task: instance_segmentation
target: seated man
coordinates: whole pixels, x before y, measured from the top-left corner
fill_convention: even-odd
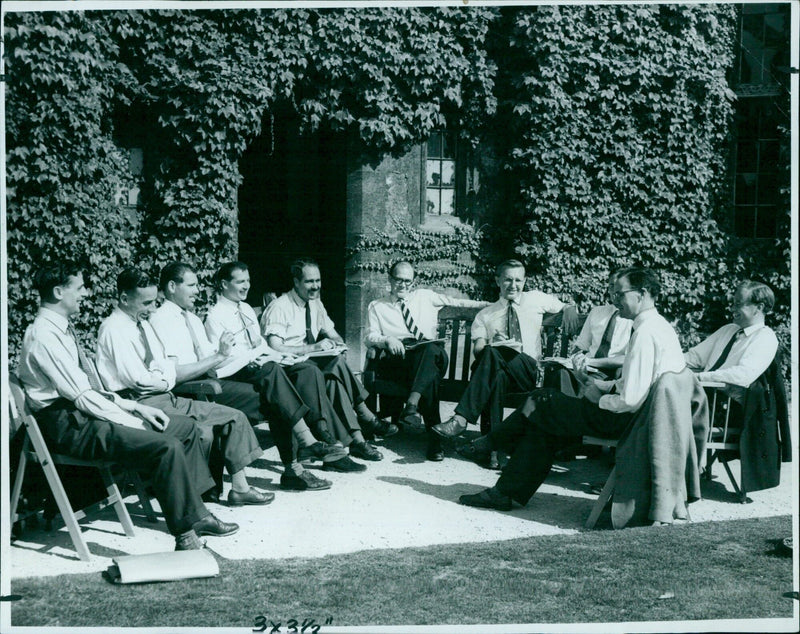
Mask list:
[[[616,378],[618,370],[622,365],[626,349],[630,338],[632,321],[619,316],[619,311],[612,303],[592,308],[588,314],[572,351],[571,359],[574,372],[557,365],[558,372],[546,372],[544,386],[557,388],[566,394],[572,396],[578,395],[583,385],[579,382],[578,377],[583,376],[588,372],[604,375],[596,378]],[[608,293],[613,292],[614,274],[609,279]]]
[[[132,267],[122,270],[117,279],[118,306],[100,325],[97,344],[97,364],[100,377],[108,388],[124,397],[162,409],[170,417],[181,416],[190,417],[201,430],[206,440],[212,445],[215,436],[220,434],[225,465],[231,477],[232,486],[228,499],[229,505],[256,504],[268,504],[275,498],[272,492],[261,492],[249,486],[244,468],[263,454],[246,416],[240,411],[221,405],[174,396],[171,392],[176,380],[175,360],[166,358],[164,346],[147,320],[155,309],[157,286],[147,275]]]
[[[728,384],[725,390],[739,405],[743,403],[746,389],[769,367],[778,349],[778,341],[774,331],[765,324],[765,315],[771,312],[774,302],[774,294],[768,286],[759,282],[745,281],[736,288],[733,303],[733,323],[723,326],[703,341],[686,352],[685,359],[689,368],[698,373],[698,380],[706,382],[720,382]]]
[[[471,330],[475,360],[469,384],[455,410],[455,415],[446,422],[433,427],[434,431],[445,437],[459,436],[469,423],[475,423],[481,415],[481,430],[485,433],[503,418],[503,399],[507,390],[530,391],[537,386],[537,361],[541,354],[541,326],[544,313],[563,313],[563,328],[570,332],[575,332],[578,318],[575,306],[567,306],[556,297],[537,291],[523,291],[525,283],[525,267],[518,260],[506,260],[497,267],[496,282],[500,290],[500,299],[479,312],[474,319]]]
[[[608,438],[618,438],[625,430],[635,413],[644,403],[654,382],[665,372],[679,372],[686,367],[677,334],[672,327],[656,310],[655,303],[660,293],[660,281],[651,269],[632,268],[621,271],[615,281],[611,297],[621,317],[633,320],[633,333],[623,365],[621,378],[615,381],[592,380],[581,398],[567,396],[558,391],[548,388],[534,390],[523,405],[487,435],[470,443],[476,454],[497,449],[506,451],[512,455],[495,486],[472,495],[461,495],[459,502],[466,505],[501,510],[511,510],[513,500],[525,505],[548,475],[557,450],[581,435],[591,435]]]
[[[440,462],[443,458],[440,437],[430,431],[432,426],[441,423],[439,407],[439,384],[447,368],[448,357],[441,342],[419,344],[423,341],[435,339],[439,308],[446,306],[483,307],[488,303],[455,298],[426,289],[411,290],[415,275],[414,267],[408,261],[398,261],[389,269],[390,297],[371,302],[368,308],[368,331],[364,341],[368,346],[378,350],[377,367],[382,376],[394,378],[407,384],[409,393],[400,416],[401,421],[412,426],[420,426],[420,412],[423,416],[428,434],[427,459]]]
[[[330,488],[331,483],[305,471],[296,459],[292,436],[293,431],[299,442],[320,457],[333,453],[344,455],[343,450],[315,440],[303,418],[309,411],[278,363],[270,361],[259,366],[252,364],[236,372],[231,379],[218,379],[223,392],[215,396],[214,402],[243,411],[252,423],[266,416],[285,469],[281,477],[281,488],[287,490],[322,490]],[[159,284],[165,300],[149,319],[156,334],[164,344],[167,356],[176,358],[176,387],[185,382],[206,376],[210,371],[232,360],[233,335],[229,332],[222,335],[216,350],[208,340],[204,326],[193,310],[199,290],[197,275],[189,265],[179,262],[171,262],[162,269]]]
[[[76,265],[64,262],[40,268],[32,283],[40,295],[41,307],[33,323],[26,329],[20,355],[18,373],[29,403],[51,451],[89,460],[106,459],[140,472],[150,479],[170,533],[176,537],[176,550],[198,549],[202,547],[197,535],[230,535],[238,530],[237,524],[221,522],[206,509],[199,495],[215,485],[205,461],[199,431],[188,417],[177,416],[169,418],[160,410],[136,401],[124,399],[104,389],[95,368],[78,341],[70,319],[79,312],[81,303],[86,295],[82,273]]]
[[[325,378],[319,368],[313,363],[297,363],[292,354],[281,355],[269,346],[262,336],[254,310],[245,300],[250,289],[250,277],[247,265],[241,262],[230,262],[222,265],[215,275],[217,301],[208,311],[204,325],[210,341],[217,344],[226,332],[233,334],[233,350],[235,354],[261,350],[271,355],[286,356],[287,366],[283,369],[305,405],[310,408],[306,419],[314,437],[328,445],[335,445],[341,435],[336,432],[343,427],[327,395]],[[366,466],[351,459],[339,446],[339,451],[322,455],[324,470],[343,472],[363,472]],[[379,460],[383,457],[377,450],[366,443],[362,437],[350,443],[350,456],[371,460]],[[313,457],[311,449],[301,448],[297,455],[302,459],[306,456]]]

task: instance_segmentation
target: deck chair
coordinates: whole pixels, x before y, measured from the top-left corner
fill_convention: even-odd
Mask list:
[[[86,460],[49,452],[37,422],[27,406],[23,389],[17,378],[11,374],[9,383],[11,396],[9,400],[10,418],[10,430],[12,434],[22,427],[26,428],[18,469],[12,489],[10,503],[12,526],[19,518],[17,511],[28,461],[35,462],[41,466],[61,516],[80,559],[90,561],[90,554],[82,535],[79,521],[112,505],[126,535],[134,536],[134,527],[112,471],[113,462]],[[94,468],[99,470],[107,495],[103,500],[79,510],[73,510],[55,465],[68,465]],[[143,510],[149,521],[157,521],[141,478],[133,471],[126,471],[125,475],[135,487]]]
[[[706,466],[703,474],[706,480],[712,480],[712,465],[717,459],[722,464],[728,476],[730,482],[741,503],[748,503],[749,499],[734,475],[729,464],[731,457],[739,457],[739,443],[742,431],[741,422],[731,418],[732,399],[721,390],[726,387],[724,383],[714,382],[702,382],[701,384],[706,391],[710,402],[710,420],[709,435],[706,446],[707,452]]]
[[[611,471],[599,495],[585,524],[585,529],[593,529],[600,515],[610,501],[616,480],[616,466],[614,466]],[[610,439],[591,436],[584,436],[582,439],[582,444],[599,446],[609,448],[616,448],[618,444],[618,439]]]

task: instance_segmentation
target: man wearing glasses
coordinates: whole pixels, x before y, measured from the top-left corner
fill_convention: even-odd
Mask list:
[[[550,470],[557,450],[576,437],[590,435],[607,438],[618,438],[647,398],[651,387],[664,372],[680,372],[686,367],[677,334],[670,324],[656,310],[655,303],[660,293],[660,281],[655,271],[643,268],[630,268],[620,272],[614,283],[611,298],[621,317],[633,320],[633,332],[623,364],[621,378],[614,381],[591,380],[586,377],[587,386],[581,398],[571,397],[549,388],[535,390],[521,407],[488,434],[470,443],[475,455],[501,449],[512,455],[495,486],[475,494],[461,496],[459,502],[464,505],[508,511],[512,509],[512,500],[525,505],[543,482]]]
[[[444,306],[483,307],[488,303],[447,296],[428,289],[412,289],[415,278],[414,268],[409,261],[398,261],[389,269],[390,297],[374,300],[368,307],[368,329],[365,341],[367,346],[377,351],[377,369],[381,376],[405,383],[409,391],[399,419],[411,427],[421,427],[424,420],[428,435],[427,459],[433,461],[444,460],[439,436],[431,432],[431,426],[441,423],[439,407],[439,385],[448,365],[448,357],[441,342],[435,340],[439,310]]]
[[[471,379],[455,410],[455,415],[446,422],[432,428],[435,432],[446,437],[458,436],[466,429],[467,423],[474,423],[481,417],[481,430],[484,434],[501,421],[503,413],[503,399],[507,389],[512,388],[516,391],[529,391],[537,387],[538,371],[538,360],[541,354],[541,325],[545,313],[563,313],[563,327],[569,332],[577,330],[578,317],[575,307],[567,305],[556,297],[539,291],[524,291],[526,277],[524,265],[517,260],[507,260],[498,266],[495,279],[500,291],[500,299],[482,310],[476,315],[471,328],[471,334],[476,361],[473,366]]]

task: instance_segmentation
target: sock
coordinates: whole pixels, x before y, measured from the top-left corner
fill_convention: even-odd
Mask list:
[[[201,549],[203,546],[194,530],[192,529],[176,536],[176,547],[180,547],[181,550],[188,550]]]
[[[360,444],[365,443],[365,439],[361,431],[355,431],[351,433],[351,434],[353,438],[353,444]]]
[[[298,461],[294,460],[289,464],[285,466],[286,471],[290,472],[298,476],[304,471],[303,467]]]
[[[411,392],[408,397],[406,402],[410,405],[418,406],[420,398],[421,398],[421,394],[417,392]]]
[[[244,470],[243,469],[231,475],[231,479],[232,489],[240,493],[244,493],[249,491],[249,487]]]
[[[302,418],[293,426],[292,430],[301,446],[306,447],[313,445],[317,442],[304,420]]]
[[[362,401],[353,407],[358,417],[366,419],[372,419],[376,417],[369,409],[364,401]]]
[[[471,442],[475,447],[479,450],[487,452],[493,451],[494,449],[490,436],[486,435],[478,438]]]

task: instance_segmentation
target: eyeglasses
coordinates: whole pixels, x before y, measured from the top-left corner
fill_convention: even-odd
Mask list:
[[[613,303],[620,301],[628,292],[636,291],[634,292],[640,292],[639,289],[630,288],[622,291],[610,293],[610,298]]]
[[[414,280],[412,279],[404,278],[400,278],[392,276],[391,280],[393,280],[395,284],[408,286],[412,285]]]

